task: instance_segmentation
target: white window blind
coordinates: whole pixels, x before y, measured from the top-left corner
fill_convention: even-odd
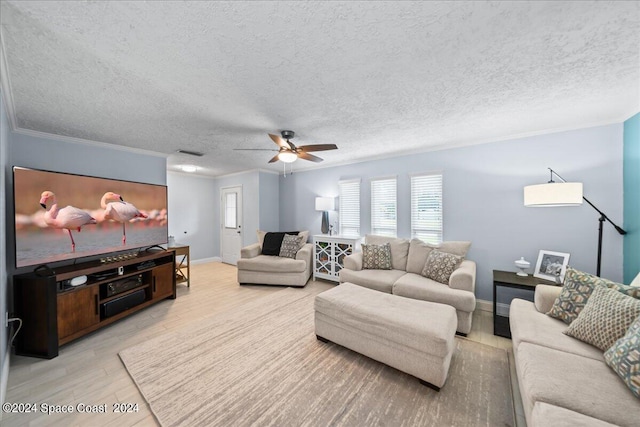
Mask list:
[[[355,180],[339,181],[339,216],[340,234],[347,236],[360,236],[360,179]]]
[[[372,179],[371,184],[371,234],[396,237],[397,232],[397,181],[395,177],[389,178]]]
[[[418,238],[428,243],[437,244],[441,243],[443,238],[443,220],[442,197],[442,174],[425,174],[423,175],[416,175],[411,177],[411,232],[412,238]]]

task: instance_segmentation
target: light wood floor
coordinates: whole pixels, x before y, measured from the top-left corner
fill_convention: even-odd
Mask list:
[[[258,286],[239,286],[236,279],[236,267],[219,263],[191,265],[192,280],[190,289],[182,284],[178,285],[178,299],[166,300],[81,339],[61,347],[59,357],[49,360],[43,360],[12,355],[8,381],[7,402],[35,404],[41,410],[42,404],[55,405],[71,405],[75,410],[78,404],[95,405],[106,405],[106,414],[45,414],[41,412],[26,414],[4,413],[0,415],[2,427],[17,426],[158,426],[149,408],[125,369],[118,356],[119,351],[156,336],[197,324],[199,319],[222,311],[226,311],[272,292],[277,292],[282,287]],[[494,336],[491,313],[475,310],[473,322],[473,329],[468,338],[491,346],[511,349],[511,340]],[[304,291],[313,294],[332,288],[334,283],[319,280],[309,282]],[[138,403],[138,413],[112,413],[112,404],[119,403]],[[525,426],[517,385],[513,383],[518,426]]]

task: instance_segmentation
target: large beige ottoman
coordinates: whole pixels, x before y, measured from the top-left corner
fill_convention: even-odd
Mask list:
[[[387,294],[346,282],[334,288],[317,295],[315,299],[315,331],[319,341],[331,341],[416,377],[424,384],[437,390],[444,385],[455,346],[454,338],[457,325],[456,310],[451,306]]]

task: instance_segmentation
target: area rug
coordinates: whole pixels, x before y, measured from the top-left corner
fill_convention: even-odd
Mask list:
[[[237,309],[213,316],[201,322],[198,327],[170,333],[121,351],[119,356],[162,426],[260,426],[264,425],[287,426],[514,426],[514,419],[507,351],[458,338],[447,381],[440,393],[425,387],[415,378],[337,345],[319,342],[314,335],[313,307],[314,297],[303,290],[287,288],[246,304]]]

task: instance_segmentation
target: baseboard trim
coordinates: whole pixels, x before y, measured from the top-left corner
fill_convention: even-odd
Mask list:
[[[493,302],[485,300],[477,299],[476,304],[476,309],[493,313]],[[502,303],[496,303],[496,310],[499,316],[509,316],[509,311],[510,305]]]
[[[195,260],[190,261],[191,263],[195,265],[198,264],[202,264],[212,262],[222,262],[221,257],[209,257],[211,258],[206,258]]]
[[[485,300],[477,299],[476,302],[476,309],[493,313],[493,302]]]

